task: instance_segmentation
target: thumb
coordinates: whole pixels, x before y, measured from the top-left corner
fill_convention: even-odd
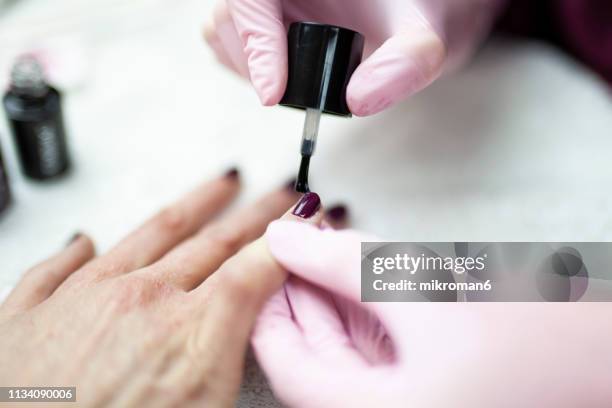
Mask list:
[[[263,105],[269,106],[277,104],[281,99],[286,87],[287,77],[287,55],[286,30],[283,21],[283,14],[280,0],[263,0],[259,1],[245,0],[228,0],[228,5],[237,31],[242,43],[247,60],[251,81]]]
[[[329,229],[320,229],[315,226],[289,221],[280,220],[270,224],[267,230],[266,235],[270,252],[277,262],[294,274],[316,285],[355,301],[360,302],[360,285],[361,241],[378,241],[378,239],[350,230],[337,231]]]
[[[431,27],[414,24],[412,28],[401,30],[388,39],[359,66],[352,76],[347,89],[347,102],[352,113],[358,116],[368,116],[379,112],[402,100],[426,87],[440,76],[446,56],[446,47],[437,33]]]

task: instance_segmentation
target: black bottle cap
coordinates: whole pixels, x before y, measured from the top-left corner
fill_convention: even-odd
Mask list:
[[[290,25],[288,36],[288,79],[286,91],[279,104],[304,109],[309,108],[320,109],[324,112],[344,116],[351,116],[346,101],[346,88],[353,72],[361,62],[364,44],[364,36],[354,31],[336,26],[307,22],[297,22]]]

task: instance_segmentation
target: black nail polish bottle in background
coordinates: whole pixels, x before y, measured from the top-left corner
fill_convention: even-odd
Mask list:
[[[2,150],[0,146],[0,214],[2,214],[8,207],[11,201],[11,195],[8,182],[8,176],[7,176],[3,160]]]
[[[65,173],[70,168],[61,105],[61,94],[46,82],[41,64],[33,57],[25,56],[18,59],[14,65],[11,74],[11,81],[9,90],[5,93],[3,103],[20,159],[22,170],[28,177],[39,180],[44,180],[56,177]]]

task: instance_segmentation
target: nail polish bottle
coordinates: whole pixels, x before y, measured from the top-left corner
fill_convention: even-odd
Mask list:
[[[315,151],[321,115],[323,113],[346,117],[352,116],[346,101],[346,88],[353,73],[361,61],[365,40],[362,34],[349,29],[331,25],[308,22],[291,23],[288,34],[288,78],[286,90],[279,104],[305,110],[305,119],[300,148],[301,160],[295,190],[304,193],[309,191],[308,178],[310,160]]]
[[[3,161],[2,150],[0,146],[0,215],[8,208],[11,201],[11,195],[9,186],[8,182],[8,178]]]
[[[19,156],[21,167],[26,176],[38,180],[47,180],[63,174],[71,167],[67,149],[65,131],[62,113],[60,92],[46,82],[41,64],[33,57],[25,56],[18,59],[12,68],[10,86],[4,96],[3,103]]]

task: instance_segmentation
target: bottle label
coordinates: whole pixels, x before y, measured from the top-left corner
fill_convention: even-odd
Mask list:
[[[58,143],[59,137],[56,127],[52,123],[44,122],[35,127],[34,132],[36,137],[39,161],[40,172],[46,176],[53,176],[61,170],[63,164],[61,148]]]

